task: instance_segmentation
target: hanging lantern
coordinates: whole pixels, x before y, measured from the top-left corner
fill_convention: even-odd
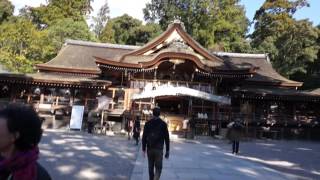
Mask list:
[[[42,90],[38,87],[34,90],[34,94],[39,95],[40,95],[41,91]]]
[[[71,93],[69,89],[68,88],[65,92],[65,96],[70,96]]]
[[[7,85],[5,85],[4,87],[3,85],[2,91],[8,91],[9,89]]]
[[[101,96],[102,95],[101,91],[98,91],[97,94],[97,96]]]

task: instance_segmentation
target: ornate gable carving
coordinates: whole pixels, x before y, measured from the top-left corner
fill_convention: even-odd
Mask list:
[[[168,26],[168,29],[157,38],[138,49],[122,56],[121,61],[127,57],[125,56],[147,56],[159,53],[161,51],[169,52],[171,49],[173,53],[176,50],[184,52],[189,52],[196,56],[201,60],[207,60],[212,62],[214,61],[218,63],[223,63],[223,60],[218,57],[211,54],[190,36],[186,32],[183,23],[176,19],[173,23]]]

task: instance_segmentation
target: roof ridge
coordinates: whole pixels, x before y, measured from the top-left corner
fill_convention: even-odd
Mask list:
[[[127,45],[115,44],[107,43],[103,43],[87,41],[79,40],[67,39],[65,42],[66,46],[68,44],[78,45],[87,46],[99,47],[114,48],[125,49],[134,50],[140,47],[140,46]]]
[[[255,58],[264,58],[264,59],[268,57],[268,55],[266,54],[259,54],[243,53],[238,53],[224,52],[215,51],[211,52],[211,53],[218,56],[223,56],[236,57],[240,57]]]

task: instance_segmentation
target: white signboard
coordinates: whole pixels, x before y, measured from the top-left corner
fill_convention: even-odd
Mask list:
[[[75,105],[72,107],[72,111],[70,123],[70,129],[77,129],[81,130],[83,118],[84,110],[84,106],[81,106]]]

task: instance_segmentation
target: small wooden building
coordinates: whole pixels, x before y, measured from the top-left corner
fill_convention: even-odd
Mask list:
[[[34,104],[39,111],[47,110],[54,114],[63,110],[63,114],[70,114],[70,108],[76,104],[84,105],[87,111],[99,105],[99,97],[104,97],[110,101],[104,109],[108,120],[121,123],[119,129],[124,128],[125,119],[133,119],[138,115],[144,120],[149,120],[153,106],[159,106],[162,110],[162,116],[168,122],[171,131],[180,131],[182,127],[182,120],[186,118],[192,119],[199,135],[208,135],[213,133],[219,133],[219,129],[224,128],[228,122],[234,118],[242,118],[251,127],[269,124],[271,121],[279,127],[284,127],[289,124],[300,125],[304,123],[312,124],[320,118],[319,112],[320,96],[319,92],[307,92],[297,90],[303,83],[289,80],[277,73],[273,68],[266,54],[248,54],[217,52],[211,52],[203,47],[190,36],[186,32],[181,22],[175,21],[158,37],[143,46],[135,46],[67,40],[65,44],[57,56],[47,63],[37,65],[38,72],[34,74],[16,74],[4,73],[0,74],[1,102],[16,101]],[[248,135],[256,136],[257,132],[248,128]]]

